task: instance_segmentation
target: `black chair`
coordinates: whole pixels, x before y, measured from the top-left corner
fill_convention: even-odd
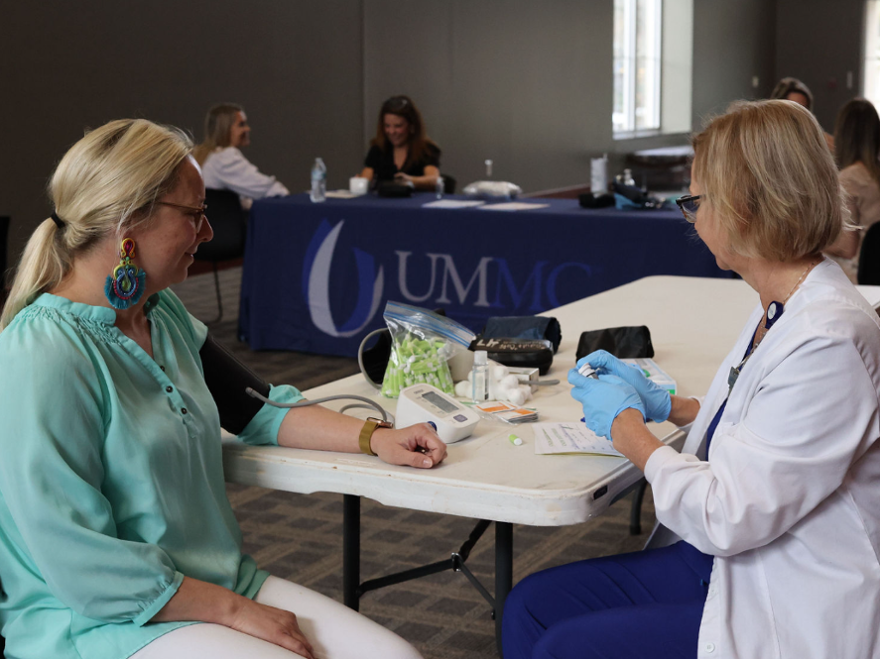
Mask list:
[[[227,190],[207,189],[205,202],[208,208],[206,214],[215,234],[211,241],[201,244],[195,256],[196,260],[211,262],[213,266],[218,309],[218,316],[213,322],[218,322],[222,319],[223,313],[218,271],[218,262],[243,257],[246,234],[246,214],[242,208],[239,196],[234,192]]]
[[[880,285],[880,223],[874,223],[865,233],[860,250],[857,278],[858,283],[862,285]]]

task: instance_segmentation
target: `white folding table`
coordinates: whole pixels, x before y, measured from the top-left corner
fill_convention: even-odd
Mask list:
[[[224,467],[227,481],[299,493],[330,492],[344,494],[344,602],[357,610],[360,593],[375,588],[451,567],[466,574],[495,608],[496,636],[499,640],[504,601],[512,586],[512,524],[559,526],[580,523],[602,512],[642,479],[642,472],[624,458],[562,455],[535,455],[532,429],[526,424],[515,426],[483,419],[472,437],[449,446],[446,461],[430,470],[390,466],[371,456],[273,447],[249,447],[233,441],[224,443]],[[759,298],[742,280],[658,276],[645,278],[547,312],[560,321],[563,339],[547,378],[558,378],[561,384],[539,388],[529,405],[538,408],[541,421],[577,421],[583,415],[579,404],[571,398],[566,376],[574,363],[578,339],[582,331],[629,325],[649,326],[657,362],[676,382],[681,395],[703,395]],[[483,519],[453,559],[360,585],[359,564],[360,496],[390,506]],[[463,565],[468,552],[491,521],[496,523],[496,577],[494,600]],[[371,398],[393,413],[396,401],[383,398],[359,374],[303,392],[310,399],[347,392]],[[683,443],[684,433],[668,422],[648,425],[657,437],[677,448]],[[880,302],[880,287],[859,287],[876,309]],[[522,446],[513,446],[507,439],[512,431],[524,440]],[[337,409],[348,403],[337,401],[327,406]],[[368,410],[355,411],[366,418]]]

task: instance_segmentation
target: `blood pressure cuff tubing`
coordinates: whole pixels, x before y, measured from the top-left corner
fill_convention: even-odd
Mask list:
[[[265,397],[269,396],[270,386],[249,369],[226,348],[218,342],[209,334],[200,352],[206,384],[219,410],[221,427],[233,434],[240,434],[263,406],[263,402],[248,395],[245,391],[248,386]]]

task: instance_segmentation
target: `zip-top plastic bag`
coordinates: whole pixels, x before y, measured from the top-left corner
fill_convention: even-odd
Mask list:
[[[461,350],[466,350],[475,338],[475,334],[461,324],[429,310],[397,302],[388,301],[383,314],[392,338],[391,354],[382,384],[381,394],[389,398],[398,398],[401,390],[418,383],[430,384],[450,395],[455,395],[448,359]]]

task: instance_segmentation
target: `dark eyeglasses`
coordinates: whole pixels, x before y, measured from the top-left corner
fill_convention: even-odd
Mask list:
[[[158,204],[176,208],[184,211],[188,214],[191,215],[196,222],[200,222],[205,219],[205,212],[208,207],[205,203],[199,207],[190,206],[163,201],[157,201]]]
[[[699,207],[702,195],[687,195],[676,199],[676,203],[679,207],[685,219],[691,223],[695,223],[696,219],[696,214]]]

